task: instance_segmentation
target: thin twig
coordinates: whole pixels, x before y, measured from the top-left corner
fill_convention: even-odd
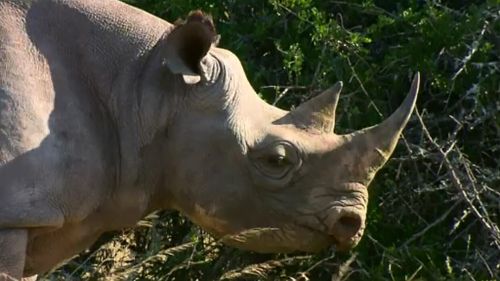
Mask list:
[[[462,201],[456,201],[450,208],[437,219],[435,221],[428,225],[423,229],[410,237],[401,247],[406,247],[411,243],[423,235],[432,228],[440,223],[445,220],[448,216],[461,202]]]
[[[469,197],[463,185],[458,176],[458,173],[454,166],[451,163],[447,156],[439,145],[435,141],[431,136],[424,122],[423,121],[418,109],[415,109],[417,117],[422,127],[422,130],[425,136],[428,140],[436,149],[441,155],[445,166],[448,170],[450,179],[452,183],[460,193],[462,197],[469,206],[471,210],[474,214],[481,222],[485,228],[489,231],[493,238],[496,245],[500,250],[500,234],[494,224],[490,224],[489,220],[484,217],[475,206]]]
[[[332,275],[331,281],[340,281],[345,280],[344,278],[351,268],[350,265],[354,262],[357,257],[357,255],[359,254],[355,253],[351,255],[348,260],[343,263],[339,266],[339,269],[337,274]]]

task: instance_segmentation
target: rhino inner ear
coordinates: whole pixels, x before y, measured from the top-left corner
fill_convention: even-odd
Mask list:
[[[201,62],[206,56],[212,45],[217,43],[219,37],[216,33],[214,25],[211,17],[198,10],[190,13],[186,21],[177,22],[175,28],[167,35],[166,42],[166,53],[164,62],[171,71],[176,74],[181,74],[184,80],[188,84],[194,84],[207,77],[209,69],[206,63]]]

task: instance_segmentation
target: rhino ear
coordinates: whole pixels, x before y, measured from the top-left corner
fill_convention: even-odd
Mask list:
[[[202,80],[206,80],[209,75],[209,65],[206,56],[212,45],[217,43],[219,37],[216,33],[212,18],[201,11],[197,10],[190,13],[185,21],[178,21],[174,29],[166,36],[166,50],[164,62],[171,72],[177,74],[181,74],[186,84],[195,84]]]

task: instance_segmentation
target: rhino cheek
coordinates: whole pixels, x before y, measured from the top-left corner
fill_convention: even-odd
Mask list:
[[[217,217],[212,214],[205,208],[195,203],[194,210],[188,216],[193,222],[201,227],[213,235],[218,237],[228,232],[229,227],[229,223],[225,220]]]
[[[188,185],[189,191],[176,198],[176,208],[187,216],[192,221],[213,235],[219,238],[225,235],[236,233],[243,230],[264,225],[269,225],[270,216],[266,211],[265,207],[255,194],[249,184],[241,180],[237,184],[234,178],[224,175],[217,178],[213,172],[211,177],[200,177],[206,183],[192,182]]]

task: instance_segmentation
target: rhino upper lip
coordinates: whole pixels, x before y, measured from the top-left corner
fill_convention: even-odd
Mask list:
[[[354,241],[356,236],[349,240],[345,241],[341,241],[337,239],[332,235],[327,234],[323,231],[317,230],[311,227],[303,225],[297,225],[300,227],[315,234],[316,235],[323,237],[325,240],[329,241],[330,245],[327,247],[335,246],[335,249],[337,249],[341,251],[347,250],[351,247],[344,247],[347,245],[351,245]]]
[[[296,224],[296,227],[298,227],[310,232],[316,235],[321,236],[327,240],[331,241],[332,243],[336,243],[337,241],[334,237],[330,235],[325,232],[314,228],[306,225],[300,224]]]
[[[353,239],[352,239],[347,241],[341,241],[335,238],[335,237],[324,232],[305,225],[297,225],[297,226],[318,236],[322,238],[327,241],[328,241],[329,245],[325,245],[324,249],[334,246],[336,250],[344,251],[350,249],[349,245],[350,245],[356,240],[354,236]]]

